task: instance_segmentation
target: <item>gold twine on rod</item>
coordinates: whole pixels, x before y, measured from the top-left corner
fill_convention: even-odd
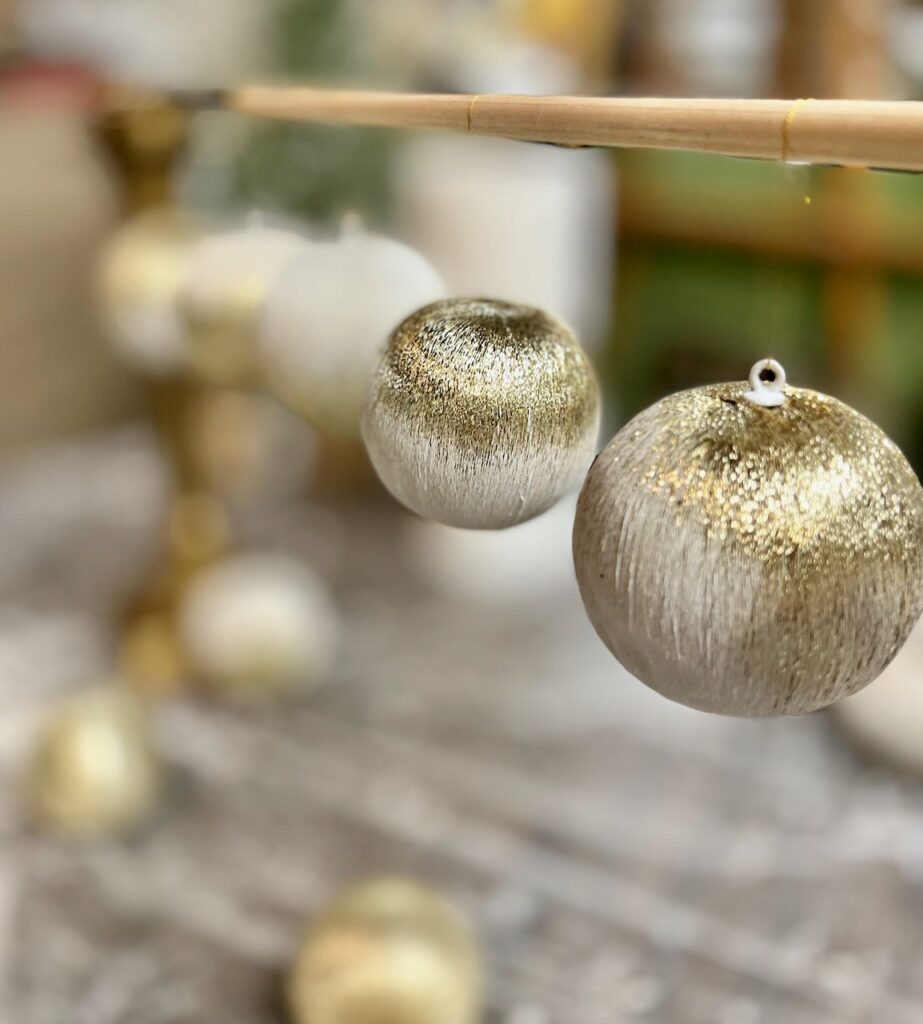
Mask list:
[[[790,139],[792,128],[796,117],[800,111],[806,104],[810,102],[810,98],[800,98],[793,103],[784,120],[782,134],[782,144],[780,158],[782,162],[789,162]]]

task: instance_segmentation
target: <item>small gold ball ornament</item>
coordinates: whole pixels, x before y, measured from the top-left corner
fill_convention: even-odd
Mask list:
[[[856,692],[882,672],[900,648],[923,609],[923,489],[903,455],[879,428],[842,402],[816,392],[786,386],[782,368],[768,360],[755,366],[749,383],[718,384],[671,395],[638,415],[617,434],[593,464],[579,499],[573,534],[574,561],[583,602],[597,632],[624,668],[663,695],[697,709],[732,715],[772,715],[810,712]]]
[[[598,389],[591,363],[569,330],[552,316],[532,307],[485,299],[449,299],[426,306],[403,321],[393,333],[372,382],[363,418],[363,436],[374,468],[392,495],[419,515],[453,526],[488,529],[509,527],[539,515],[580,482],[595,452],[600,410]]]
[[[200,240],[202,228],[192,217],[177,210],[160,210],[135,217],[114,233],[101,253],[97,276],[97,292],[103,324],[113,349],[137,370],[157,377],[181,371],[186,363],[182,325],[177,302],[193,248]]]
[[[82,693],[68,703],[53,717],[39,743],[29,778],[29,797],[32,810],[42,824],[54,831],[77,838],[93,838],[125,832],[142,824],[155,808],[163,784],[163,771],[153,745],[150,726],[144,707],[130,692],[113,685]]]
[[[445,296],[447,290],[437,272],[421,253],[392,239],[346,225],[339,240],[313,244],[286,268],[269,292],[260,324],[260,347],[266,383],[288,407],[328,434],[358,438],[363,406],[371,378],[391,330],[418,307]]]
[[[289,997],[296,1024],[470,1024],[477,1019],[480,992],[478,959],[469,933],[451,907],[438,895],[416,884],[398,880],[381,880],[360,885],[341,896],[311,929],[296,959],[289,978]]]
[[[239,387],[250,385],[258,375],[257,332],[266,294],[278,275],[289,262],[304,251],[309,242],[297,231],[253,222],[242,228],[213,234],[201,240],[192,253],[180,299],[186,334],[187,355],[192,368],[210,382],[224,386]]]

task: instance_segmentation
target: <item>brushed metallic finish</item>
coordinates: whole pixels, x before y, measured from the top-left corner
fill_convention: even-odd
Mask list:
[[[923,610],[923,489],[903,455],[879,428],[843,403],[815,392],[786,386],[783,406],[764,409],[743,399],[747,383],[729,383],[676,393],[644,411],[619,432],[594,463],[579,499],[573,535],[574,560],[582,597],[593,625],[613,654],[630,672],[663,695],[701,710],[736,715],[798,714],[820,708],[861,689],[890,663]]]
[[[454,526],[491,529],[509,527],[540,514],[580,482],[595,453],[599,422],[599,394],[592,365],[566,326],[536,308],[485,299],[449,299],[426,306],[406,319],[393,333],[373,379],[363,419],[363,435],[371,460],[383,483],[395,497],[421,516]]]

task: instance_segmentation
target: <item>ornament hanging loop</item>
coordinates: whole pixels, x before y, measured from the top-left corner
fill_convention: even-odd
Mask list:
[[[786,400],[784,389],[786,381],[786,374],[782,365],[774,359],[763,359],[754,364],[749,375],[750,390],[744,393],[744,398],[753,404],[765,407],[777,407],[784,404]]]

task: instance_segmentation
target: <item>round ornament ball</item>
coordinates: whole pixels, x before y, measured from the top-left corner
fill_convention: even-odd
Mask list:
[[[295,230],[252,222],[242,228],[216,233],[202,239],[192,252],[181,296],[188,362],[202,377],[216,384],[233,387],[248,386],[258,376],[257,329],[266,295],[281,271],[309,245],[305,237]]]
[[[179,616],[180,637],[187,657],[204,682],[218,692],[241,700],[310,690],[325,680],[332,667],[338,640],[338,619],[323,582],[310,569],[291,559],[273,555],[246,554],[232,557],[203,570],[190,584],[180,603]]]
[[[451,906],[436,894],[416,884],[398,880],[381,880],[360,885],[342,895],[317,921],[306,938],[290,973],[288,989],[294,1020],[300,1024],[470,1024],[477,1020],[480,992],[478,959],[470,934]]]
[[[358,437],[363,405],[371,378],[390,331],[415,309],[446,295],[446,288],[437,272],[421,253],[392,239],[347,226],[340,239],[310,246],[281,274],[268,295],[260,326],[262,365],[267,384],[285,404],[326,433]]]
[[[138,371],[157,376],[179,373],[186,365],[183,325],[177,305],[177,300],[185,278],[193,249],[200,240],[202,228],[194,219],[179,211],[159,211],[137,216],[115,232],[102,250],[97,273],[98,301],[105,331],[114,350]]]
[[[57,712],[40,738],[29,777],[29,798],[33,812],[44,827],[75,838],[93,838],[126,832],[142,824],[155,809],[162,790],[164,772],[154,747],[149,721],[141,703],[126,690],[110,685],[81,694]]]
[[[426,306],[403,321],[394,331],[373,378],[363,418],[363,435],[374,469],[393,496],[419,515],[452,526],[487,529],[505,528],[535,517],[580,483],[595,452],[600,412],[598,386],[589,360],[567,327],[537,308],[488,299],[448,299]]]
[[[749,381],[697,388],[664,398],[629,422],[596,459],[580,495],[573,533],[574,562],[583,601],[597,633],[629,672],[668,698],[701,710],[743,716],[794,714],[816,710],[857,691],[881,673],[900,648],[923,609],[923,489],[900,450],[877,426],[843,403],[817,392],[786,386],[782,368],[770,360],[756,365]]]

